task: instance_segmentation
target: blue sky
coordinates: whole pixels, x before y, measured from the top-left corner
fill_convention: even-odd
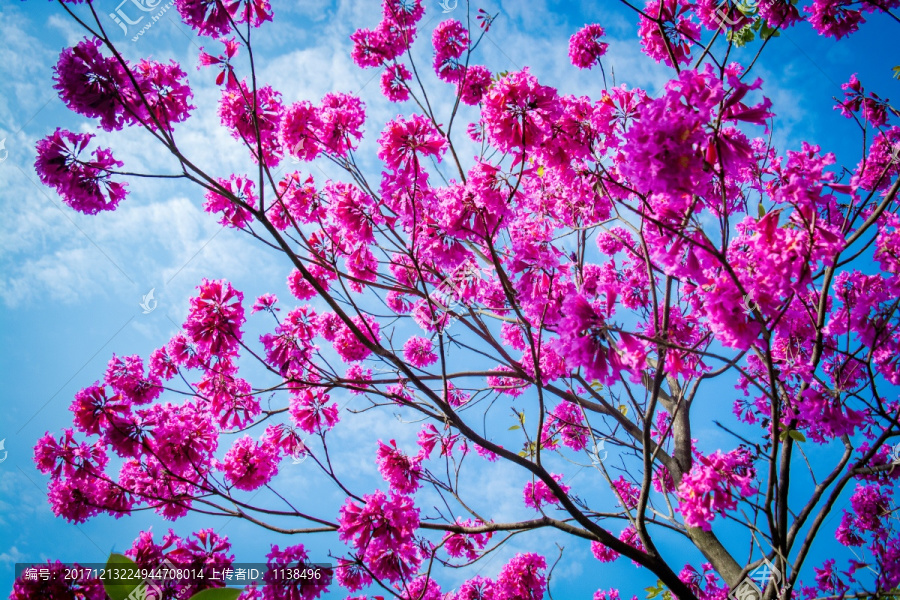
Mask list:
[[[33,444],[46,430],[57,432],[71,423],[68,405],[77,391],[100,378],[112,353],[147,355],[174,334],[186,314],[188,297],[201,278],[227,278],[250,299],[269,291],[287,299],[285,261],[204,214],[198,189],[176,182],[132,182],[130,195],[117,211],[89,218],[66,208],[53,191],[40,185],[33,171],[34,143],[57,127],[94,132],[94,125],[67,111],[52,90],[51,71],[60,50],[83,37],[55,3],[33,0],[23,3],[7,1],[0,8],[0,135],[9,154],[0,164],[0,200],[4,217],[0,225],[0,287],[3,395],[0,434],[8,454],[0,466],[0,588],[10,590],[14,563],[57,559],[86,563],[103,562],[112,549],[125,550],[140,530],[150,527],[160,535],[172,525],[149,512],[118,520],[102,517],[76,527],[53,517],[45,498],[45,478],[32,467]],[[793,28],[773,43],[755,69],[777,116],[773,137],[778,150],[798,149],[802,139],[836,152],[839,162],[854,167],[862,150],[855,125],[832,110],[832,96],[841,96],[840,85],[855,71],[866,86],[883,96],[896,96],[900,82],[890,78],[897,27],[885,18],[873,17],[860,33],[838,44],[815,35],[806,24]],[[367,138],[360,153],[370,174],[379,173],[373,150],[382,125],[399,111],[380,97],[375,71],[362,71],[350,62],[348,36],[358,27],[375,27],[379,18],[379,1],[272,0],[277,19],[259,32],[256,48],[262,78],[282,92],[286,101],[317,100],[328,91],[359,92],[368,105]],[[669,73],[640,54],[635,17],[617,2],[490,1],[472,6],[501,14],[477,58],[496,72],[529,66],[542,82],[568,93],[598,96],[602,85],[598,72],[578,71],[567,62],[567,38],[586,22],[598,22],[606,27],[611,47],[605,63],[607,76],[655,94]],[[199,42],[171,9],[136,41],[122,32],[120,47],[127,58],[175,59],[184,64],[195,92],[196,116],[179,131],[185,148],[197,162],[219,176],[248,169],[244,153],[217,124],[213,72],[195,70]],[[555,574],[554,597],[587,597],[596,589],[620,585],[636,593],[636,571],[626,560],[609,567],[592,561],[586,544],[566,541],[566,556]],[[354,451],[365,430],[381,432],[411,449],[417,429],[400,427],[391,415],[384,414],[365,421],[349,419],[334,432],[352,483],[366,493],[378,485],[372,449]],[[201,527],[212,527],[230,536],[239,562],[262,562],[271,542],[284,545],[298,541],[266,532],[241,521],[191,517],[173,526],[181,536]],[[165,172],[173,167],[143,132],[95,133],[132,170]],[[503,516],[521,516],[522,475],[509,469],[475,473],[471,483]],[[284,464],[278,485],[298,499],[335,507],[343,499],[302,465]],[[493,576],[513,550],[538,549],[552,556],[554,536],[538,532],[478,568]],[[303,540],[315,561],[326,562],[329,544],[340,552],[335,535]],[[733,444],[710,426],[700,439],[711,448]],[[436,1],[428,0],[425,21],[432,26],[444,17]],[[325,163],[311,170],[319,184],[339,174]],[[143,315],[140,300],[152,288],[159,305],[153,312]],[[114,11],[119,0],[96,0],[101,13]],[[258,334],[268,323],[251,319],[247,334]],[[418,53],[427,55],[429,35],[419,35]],[[709,404],[710,415],[729,412],[730,405]],[[453,574],[445,590],[460,579]],[[112,19],[104,24],[118,34]]]

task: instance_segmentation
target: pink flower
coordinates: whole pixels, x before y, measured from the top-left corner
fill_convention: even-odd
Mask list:
[[[605,34],[604,29],[598,24],[590,24],[585,26],[577,32],[570,38],[569,45],[569,56],[573,65],[582,69],[589,69],[593,67],[606,52],[608,47],[607,43],[600,41]]]
[[[101,428],[109,422],[109,418],[116,412],[128,412],[128,405],[122,402],[119,397],[115,396],[111,399],[107,398],[105,388],[97,383],[78,392],[69,408],[74,414],[74,423],[77,429],[88,435],[98,435]]]
[[[290,105],[284,112],[278,131],[279,140],[284,152],[301,160],[306,161],[313,160],[322,149],[319,139],[319,134],[322,124],[318,110],[309,101],[301,101]]]
[[[379,440],[379,445],[376,457],[379,470],[384,480],[388,482],[392,491],[403,494],[410,494],[416,491],[420,486],[419,480],[421,476],[421,465],[422,457],[418,456],[411,457],[405,454],[397,448],[395,440],[390,440],[390,447]]]
[[[93,161],[80,156],[94,134],[77,134],[57,128],[56,132],[36,143],[37,156],[35,168],[42,183],[55,189],[65,203],[72,208],[85,214],[95,214],[101,211],[115,210],[119,203],[126,195],[125,184],[111,181],[111,170],[124,164],[113,157],[110,149],[97,148],[93,152]]]
[[[337,560],[336,574],[336,579],[341,586],[351,592],[355,592],[371,584],[372,580],[361,561],[351,561],[339,556]]]
[[[526,506],[539,510],[546,504],[556,504],[560,501],[545,482],[538,480],[539,481],[527,483],[523,491],[524,501]],[[568,493],[570,487],[561,483],[564,475],[560,474],[551,474],[552,478],[558,482],[563,493]]]
[[[263,22],[272,20],[272,11],[268,0],[175,0],[175,7],[186,24],[198,31],[199,34],[216,38],[224,36],[231,31],[231,18],[237,23],[248,23],[255,27],[259,27]]]
[[[247,146],[255,162],[259,163],[261,149],[264,165],[271,167],[276,166],[282,159],[284,150],[279,141],[278,133],[284,109],[281,99],[281,94],[269,86],[258,87],[254,95],[245,82],[241,82],[237,89],[224,89],[219,104],[219,114],[222,125],[229,129],[233,138]]]
[[[401,600],[442,600],[441,588],[436,582],[427,575],[423,575],[406,584],[406,588],[400,595]]]
[[[292,373],[301,373],[309,364],[312,352],[316,349],[311,340],[316,336],[316,331],[312,321],[316,315],[307,305],[291,311],[286,317],[276,328],[274,334],[265,334],[259,338],[266,350],[267,363],[283,376],[288,376]]]
[[[271,312],[273,314],[281,309],[275,306],[278,300],[276,296],[273,294],[268,293],[258,297],[251,309],[251,314],[261,311]]]
[[[495,594],[496,584],[490,579],[477,575],[474,577],[464,582],[460,587],[458,592],[452,596],[448,596],[448,600],[493,600],[496,598]]]
[[[435,27],[432,36],[432,42],[435,50],[434,69],[440,79],[450,83],[455,83],[459,81],[465,71],[465,67],[458,60],[469,47],[469,35],[467,30],[458,20],[450,19],[442,22]]]
[[[267,484],[277,472],[277,452],[273,453],[269,447],[257,444],[249,435],[245,435],[234,443],[231,448],[226,454],[219,468],[236,488],[249,491],[257,489],[263,485]]]
[[[340,182],[329,182],[326,186],[324,192],[329,201],[327,212],[331,218],[336,237],[345,240],[348,245],[356,247],[369,244],[375,241],[373,225],[382,221],[374,200],[370,195],[363,192],[356,186]]]
[[[393,102],[401,102],[409,99],[410,95],[409,89],[406,82],[412,79],[412,75],[404,65],[399,63],[388,66],[383,72],[381,78],[381,89],[386,98]]]
[[[60,98],[70,110],[89,118],[100,118],[100,127],[107,131],[120,130],[125,123],[133,118],[126,113],[123,94],[133,94],[133,87],[123,67],[115,57],[105,57],[100,53],[101,39],[85,39],[74,47],[64,49],[54,70],[54,87],[59,93]]]
[[[542,599],[546,590],[546,577],[544,573],[546,566],[545,558],[535,553],[519,553],[514,556],[501,570],[497,578],[493,596],[494,600],[538,600]]]
[[[618,479],[613,481],[612,485],[616,492],[619,503],[628,509],[633,509],[637,507],[640,494],[640,489],[636,486],[624,478],[624,476],[620,476]]]
[[[564,445],[576,451],[581,451],[586,447],[589,437],[582,413],[578,406],[571,402],[563,402],[549,412],[545,421],[542,436],[542,445],[552,448],[557,445],[557,435]]]
[[[607,563],[608,562],[612,562],[619,558],[621,555],[617,552],[597,541],[591,541],[591,551],[595,558],[601,562]]]
[[[837,105],[834,109],[840,109],[843,115],[848,118],[852,118],[854,113],[862,109],[862,117],[875,127],[880,128],[886,126],[888,103],[882,100],[875,94],[870,92],[869,97],[865,96],[862,86],[854,72],[849,81],[841,86],[845,93],[845,100]]]
[[[639,16],[639,32],[644,53],[658,62],[662,61],[669,66],[674,66],[670,57],[668,48],[671,48],[677,64],[686,64],[690,62],[690,46],[700,38],[700,30],[696,23],[689,20],[691,6],[689,0],[649,0],[644,9],[645,14],[655,17],[659,16],[664,21],[663,28],[666,32],[669,44],[664,40],[657,23],[643,16]]]
[[[852,9],[845,6],[846,2],[831,0],[814,0],[813,5],[804,7],[810,13],[809,21],[813,28],[821,35],[838,39],[856,32],[859,28],[859,24],[865,22],[860,10]]]
[[[155,350],[151,353],[148,371],[151,379],[166,380],[172,379],[178,373],[178,366],[170,354],[166,345]]]
[[[323,569],[319,578],[287,578],[283,576],[286,570],[296,569],[301,570],[312,567],[305,548],[301,543],[281,550],[277,545],[273,545],[271,551],[267,556],[267,571],[264,576],[263,600],[312,600],[328,592],[328,587],[333,575],[333,571],[327,568]]]
[[[196,384],[196,388],[202,398],[208,401],[208,407],[222,429],[247,427],[261,411],[260,403],[253,394],[250,384],[242,378],[237,376],[237,369],[229,360],[219,360],[214,368],[210,369],[205,372],[201,381]]]
[[[321,216],[320,203],[314,183],[313,177],[310,175],[303,179],[299,172],[295,172],[287,174],[284,179],[278,183],[278,192],[271,205],[267,210],[266,215],[275,227],[282,231],[300,224],[316,222]]]
[[[702,156],[698,152],[698,148],[704,146],[706,138],[704,127],[711,119],[714,108],[724,95],[721,84],[711,71],[699,72],[684,70],[677,79],[668,83],[663,97],[645,103],[640,109],[639,119],[626,133],[625,160],[620,165],[623,174],[631,179],[638,191],[642,193],[660,192],[667,202],[674,203],[675,199],[697,189],[706,175]]]
[[[438,360],[438,356],[433,350],[433,344],[429,339],[418,336],[412,336],[404,345],[404,356],[409,364],[417,368],[424,368],[434,363]]]
[[[421,19],[424,14],[425,10],[421,0],[382,0],[382,13],[385,21],[407,28],[412,27]]]
[[[345,156],[350,150],[355,150],[363,135],[362,130],[365,120],[364,104],[358,97],[341,93],[328,93],[323,98],[319,114],[321,123],[318,140],[326,151],[338,156]]]
[[[563,311],[564,317],[558,327],[559,339],[553,344],[556,351],[565,358],[568,365],[574,369],[582,367],[587,380],[598,380],[608,385],[618,376],[619,366],[618,355],[609,349],[604,319],[594,306],[580,294],[575,294],[565,301]]]
[[[698,455],[691,470],[684,476],[678,489],[678,494],[680,501],[678,509],[684,517],[685,524],[691,527],[698,527],[706,531],[711,531],[710,524],[717,514],[724,514],[726,510],[736,510],[738,498],[751,496],[757,491],[753,484],[756,474],[750,454],[745,448],[740,448],[724,454],[718,450],[710,456]]]
[[[211,281],[204,279],[199,287],[200,294],[190,299],[191,306],[184,327],[185,332],[198,344],[200,351],[207,355],[235,354],[242,336],[241,327],[245,321],[244,310],[242,306],[243,293],[234,289],[229,282],[222,280]]]
[[[476,560],[479,555],[479,551],[484,549],[484,548],[492,536],[492,532],[478,533],[457,533],[449,532],[444,535],[443,541],[445,549],[450,557],[459,558],[465,556],[467,560],[472,561]],[[479,521],[464,520],[457,518],[457,524],[464,527],[477,527],[484,524]]]
[[[339,411],[336,403],[326,404],[331,397],[319,388],[304,388],[292,396],[289,411],[293,420],[299,428],[308,433],[323,433],[332,429],[339,420]]]
[[[472,65],[467,67],[464,74],[458,83],[458,92],[461,101],[465,104],[473,106],[481,102],[485,94],[492,83],[492,75],[489,69],[481,65]]]
[[[425,116],[416,114],[407,119],[401,117],[388,123],[379,140],[380,149],[378,153],[379,158],[390,168],[399,173],[416,172],[420,170],[420,158],[431,156],[440,160],[447,146],[446,140],[440,135],[430,121]]]
[[[145,60],[141,60],[133,69],[133,74],[138,82],[138,88],[143,98],[137,95],[129,104],[128,108],[135,114],[137,119],[152,130],[158,129],[157,122],[164,130],[171,131],[174,123],[184,122],[190,115],[190,111],[195,108],[190,103],[193,94],[186,80],[186,74],[174,60],[169,64]]]
[[[198,69],[202,66],[222,65],[221,70],[216,79],[216,85],[221,85],[225,83],[227,89],[237,89],[239,85],[231,61],[237,53],[240,46],[235,40],[235,38],[221,40],[225,47],[225,54],[214,57],[204,51],[202,47],[199,56],[199,62]]]
[[[354,546],[361,554],[365,563],[377,577],[382,577],[394,582],[415,572],[422,559],[412,537],[419,526],[419,511],[415,508],[411,499],[399,494],[394,494],[389,498],[380,490],[364,497],[364,505],[360,507],[349,499],[340,510],[338,534],[341,540]]]
[[[137,404],[145,404],[151,402],[160,396],[162,390],[160,381],[152,377],[148,378],[144,377],[143,360],[137,355],[121,358],[114,354],[109,362],[104,380],[116,392],[129,402]]]
[[[377,67],[395,59],[402,55],[410,46],[416,35],[415,27],[411,25],[403,25],[387,16],[375,30],[360,29],[351,34],[350,39],[354,43],[351,56],[356,64],[362,68]]]
[[[170,403],[153,405],[146,410],[138,411],[144,422],[144,426],[151,431],[148,440],[152,454],[159,463],[176,475],[192,481],[198,480],[209,467],[213,454],[218,447],[219,433],[213,422],[212,415],[194,403],[188,402],[177,406]]]
[[[257,198],[254,191],[256,184],[249,178],[233,175],[228,179],[217,179],[218,183],[225,189],[225,194],[212,190],[207,191],[204,209],[211,214],[221,213],[223,217],[219,220],[220,224],[240,229],[252,220],[252,215],[247,207],[251,209],[256,209]]]
[[[333,339],[334,348],[346,363],[363,360],[371,354],[371,350],[344,324],[340,323]],[[355,326],[370,343],[377,343],[379,339],[380,324],[367,315],[364,315],[364,320],[357,316],[351,319]]]
[[[526,67],[523,71],[510,73],[491,86],[483,100],[482,117],[488,142],[505,153],[517,149],[522,152],[538,146],[551,136],[552,126],[557,120],[560,112],[556,90],[550,87],[541,85]]]

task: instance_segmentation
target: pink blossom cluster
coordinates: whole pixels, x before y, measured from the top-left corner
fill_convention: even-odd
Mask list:
[[[232,24],[246,23],[258,28],[263,22],[272,20],[272,11],[268,0],[175,0],[175,7],[184,22],[201,35],[219,38],[232,32]]]
[[[678,509],[682,514],[686,525],[711,531],[710,522],[717,516],[737,508],[738,498],[748,498],[758,490],[753,486],[756,474],[752,458],[748,450],[741,448],[725,453],[717,451],[707,456],[698,454],[690,471],[684,475],[678,489],[679,504]]]
[[[86,117],[99,119],[101,128],[107,131],[118,130],[124,126],[142,124],[151,129],[172,130],[173,124],[184,121],[195,107],[190,104],[192,92],[186,81],[186,74],[177,63],[164,64],[142,59],[137,65],[131,65],[119,56],[106,57],[101,52],[102,41],[96,38],[83,40],[73,47],[64,49],[54,70],[55,88],[63,101],[71,110]]]
[[[397,493],[387,496],[381,490],[364,497],[364,504],[360,506],[349,499],[340,510],[338,533],[341,540],[352,545],[369,571],[376,577],[393,582],[406,578],[415,573],[422,560],[422,555],[413,537],[419,525],[419,511],[408,496]]]
[[[540,510],[544,506],[550,504],[557,504],[561,501],[559,498],[544,481],[536,481],[527,483],[523,491],[524,501],[525,505],[536,510]],[[570,486],[562,483],[563,474],[551,474],[552,478],[558,483],[563,493],[568,493]]]
[[[114,158],[110,149],[97,148],[93,150],[93,160],[81,156],[94,134],[77,134],[57,128],[55,132],[38,142],[35,168],[42,183],[55,189],[65,203],[72,208],[86,214],[95,214],[100,211],[115,210],[126,195],[126,183],[112,181],[110,177],[114,169],[125,164]]]
[[[571,61],[574,66],[584,69],[589,69],[599,62],[600,58],[606,53],[608,47],[608,43],[601,41],[605,34],[603,27],[598,24],[590,24],[585,26],[577,32],[570,38],[569,45],[569,56]]]

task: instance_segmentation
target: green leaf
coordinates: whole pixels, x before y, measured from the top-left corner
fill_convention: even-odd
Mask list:
[[[540,165],[537,170],[537,174],[539,177],[543,177],[544,173],[544,166],[542,165]]]
[[[509,431],[518,430],[521,428],[519,425],[514,425],[508,428]]]
[[[760,219],[764,217],[766,214],[766,210],[761,200],[758,205],[758,215]]]
[[[618,409],[621,413],[623,416],[627,416],[628,412],[628,407],[624,404],[619,404]]]
[[[893,73],[893,77],[897,79],[900,79],[900,66],[896,66],[892,68]]]
[[[111,554],[106,565],[106,569],[109,574],[107,578],[103,580],[104,589],[111,600],[126,600],[133,590],[140,585],[144,585],[144,581],[140,577],[131,579],[115,577],[115,570],[138,570],[139,568],[137,564],[126,556],[119,554]]]
[[[780,37],[780,32],[775,28],[770,28],[767,24],[763,23],[761,30],[761,38],[764,40],[774,37]]]
[[[235,600],[241,595],[241,590],[232,588],[215,588],[203,590],[191,596],[190,600]]]
[[[800,431],[794,430],[790,430],[788,433],[790,437],[794,440],[798,442],[806,442],[805,436]]]
[[[729,30],[727,35],[727,39],[733,42],[737,47],[742,47],[751,42],[756,38],[751,24],[736,32]]]
[[[594,381],[589,385],[594,389],[600,391],[604,389],[603,384],[599,381]]]

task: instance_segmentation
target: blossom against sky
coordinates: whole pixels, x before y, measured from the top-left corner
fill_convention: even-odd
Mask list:
[[[191,310],[187,298],[204,277],[212,281],[225,277],[253,297],[266,292],[287,295],[285,277],[266,252],[216,222],[240,220],[241,214],[209,216],[196,190],[161,180],[130,185],[128,201],[116,212],[93,220],[73,212],[38,182],[32,168],[35,142],[64,124],[82,136],[95,133],[90,151],[114,145],[118,161],[163,173],[171,166],[140,133],[114,137],[69,114],[52,89],[52,68],[62,47],[78,43],[80,35],[54,4],[33,0],[0,7],[0,30],[4,39],[0,107],[0,136],[9,155],[0,165],[3,181],[4,247],[0,298],[5,304],[3,368],[7,416],[0,430],[10,456],[0,466],[1,537],[9,542],[0,552],[0,586],[9,587],[13,561],[52,558],[100,563],[113,546],[120,549],[151,523],[160,534],[170,525],[149,514],[121,520],[99,519],[76,527],[53,518],[45,496],[44,481],[31,464],[31,449],[46,430],[57,431],[69,421],[68,406],[76,392],[102,377],[111,356],[147,355],[174,332]],[[358,92],[370,103],[361,152],[376,169],[375,134],[391,121],[398,127],[415,127],[414,120],[396,118],[396,108],[379,98],[380,73],[359,70],[352,64],[350,33],[376,22],[377,3],[274,3],[277,19],[263,29],[256,46],[264,80],[290,101],[326,102],[326,93]],[[860,149],[846,147],[845,139],[857,140],[855,128],[832,109],[831,96],[844,97],[840,86],[856,71],[867,86],[888,93],[898,85],[889,77],[891,63],[883,41],[884,24],[873,18],[865,33],[838,47],[798,27],[785,34],[758,67],[780,128],[773,132],[778,147],[797,149],[801,139],[819,143],[853,165]],[[485,64],[512,70],[526,66],[541,83],[567,93],[596,95],[601,86],[597,70],[580,71],[569,63],[569,38],[586,22],[601,22],[606,30],[607,77],[660,94],[665,72],[640,55],[636,20],[617,3],[511,3],[485,6],[499,16],[483,47]],[[122,32],[121,45],[129,61],[178,59],[192,84],[198,119],[184,129],[189,153],[226,177],[243,167],[244,154],[231,138],[241,125],[234,119],[231,133],[216,127],[220,108],[212,70],[195,70],[200,50],[184,34],[186,26],[170,11],[133,41],[135,30]],[[261,560],[268,547],[242,523],[208,523],[194,517],[178,525],[181,535],[204,526],[226,527],[244,560]],[[490,489],[512,514],[522,497],[521,485]],[[361,476],[381,479],[371,451],[355,459],[348,449],[347,460],[359,465]],[[296,469],[279,473],[302,495],[313,484]],[[441,31],[443,59],[452,59],[459,32]],[[426,18],[434,25],[444,18],[437,3],[430,3]],[[581,567],[573,560],[558,576],[573,577]],[[311,174],[323,180],[332,175],[324,163]],[[347,429],[342,438],[352,449],[354,431]],[[414,449],[414,440],[396,440],[400,448]],[[122,115],[106,114],[110,130]],[[234,471],[230,478],[265,477]],[[588,548],[571,550],[588,561]],[[412,347],[418,361],[428,354]],[[394,168],[408,167],[399,159]],[[186,98],[177,104],[186,111]]]

